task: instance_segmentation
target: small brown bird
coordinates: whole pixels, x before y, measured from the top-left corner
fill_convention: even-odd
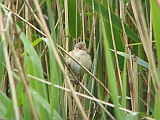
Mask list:
[[[80,42],[76,44],[75,45],[73,50],[68,53],[73,57],[87,69],[90,70],[91,68],[91,64],[92,64],[90,55],[87,53],[87,51],[86,44],[84,42]],[[72,70],[74,70],[76,74],[81,75],[79,74],[83,74],[85,70],[79,65],[71,58],[70,57],[67,59],[67,63],[71,66]]]

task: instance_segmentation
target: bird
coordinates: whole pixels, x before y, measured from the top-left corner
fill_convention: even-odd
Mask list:
[[[90,70],[91,68],[91,64],[92,64],[90,55],[87,53],[86,43],[84,42],[79,42],[76,44],[75,45],[73,50],[69,52],[69,55],[73,57],[87,69]],[[71,58],[69,57],[68,56],[67,62],[71,68],[77,75],[81,75],[85,73],[85,70]]]

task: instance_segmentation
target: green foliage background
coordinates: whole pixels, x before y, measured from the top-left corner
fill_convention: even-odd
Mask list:
[[[0,119],[23,120],[30,120],[35,119],[48,120],[57,119],[55,120],[80,119],[91,119],[95,120],[114,119],[120,120],[137,119],[160,119],[160,83],[159,79],[160,45],[159,23],[160,19],[160,4],[154,0],[137,1],[131,0],[44,0],[35,0],[31,1],[25,0],[21,1],[17,0],[8,1],[4,0],[0,0]],[[67,74],[64,60],[60,58],[59,53],[60,51],[66,59],[67,52],[73,49],[75,42],[84,41],[87,45],[89,53],[92,59],[92,67],[91,72],[86,72],[80,85],[75,85],[69,81],[70,75]]]

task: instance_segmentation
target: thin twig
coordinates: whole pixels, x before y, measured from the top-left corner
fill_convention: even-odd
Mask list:
[[[117,50],[116,49],[116,45],[113,31],[112,18],[111,16],[110,5],[108,1],[108,8],[109,20],[110,24],[111,34],[112,38],[113,46],[115,52],[114,55],[115,53],[116,64],[118,75],[118,82],[120,86],[120,91],[122,91],[122,82],[120,72],[119,64],[118,57],[116,52]],[[118,87],[119,89],[119,86]]]
[[[71,90],[72,95],[80,111],[83,118],[87,120],[88,120],[88,119],[80,102],[80,101],[74,92],[75,91],[72,85],[66,72],[61,61],[56,48],[55,44],[54,44],[48,28],[45,20],[44,19],[42,12],[42,11],[38,2],[38,0],[33,0],[35,7],[37,10],[37,11],[39,18],[40,19],[42,24],[39,24],[40,26],[43,30],[47,36],[52,49],[54,55],[59,67],[62,72],[64,76],[64,78],[68,86]]]
[[[92,94],[91,92],[90,94],[90,92],[80,81],[77,77],[75,73],[68,64],[65,59],[61,52],[59,50],[59,55],[60,55],[64,62],[64,63],[70,72],[73,77],[74,81],[75,79],[76,84],[78,84],[85,90],[88,95],[96,99]],[[113,120],[115,120],[115,119],[106,109],[101,103],[97,102],[96,102],[99,106],[103,108],[107,115]]]
[[[103,86],[105,90],[111,95],[110,91],[102,84],[104,83],[102,83],[89,71],[84,67],[76,60],[71,56],[70,56],[68,52],[61,47],[61,46],[57,44],[58,48],[65,52],[69,57],[70,57],[78,64],[89,74],[101,85],[102,85],[102,88]],[[28,22],[20,16],[13,12],[8,8],[6,6],[2,5],[3,7],[9,11],[10,11],[19,18],[25,22],[33,28],[38,32],[44,36],[47,37],[47,35],[38,29],[30,23]],[[67,35],[66,37],[68,37]]]
[[[68,92],[71,92],[71,90],[55,84],[52,84],[52,83],[42,79],[35,77],[37,76],[33,76],[29,74],[28,73],[27,77],[31,78],[40,82],[42,82],[48,85],[51,85],[62,90],[64,90]],[[85,98],[90,99],[96,102],[103,104],[107,106],[112,107],[114,108],[115,106],[113,104],[105,102],[106,101],[102,101],[96,98],[91,97],[87,95],[81,94],[83,93],[75,92],[75,94],[81,96]],[[119,107],[119,109],[125,112],[133,114],[134,113],[136,113],[132,111],[121,107]],[[149,117],[143,116],[143,118],[146,118],[148,120],[156,120],[154,119]]]
[[[12,99],[13,103],[13,107],[15,114],[15,119],[19,120],[20,118],[20,116],[18,110],[18,105],[17,101],[18,103],[17,99],[15,85],[13,76],[10,63],[9,58],[10,60],[8,53],[7,42],[9,42],[5,40],[7,40],[6,37],[7,31],[5,34],[4,30],[3,32],[0,32],[2,43],[4,55],[5,60],[6,64],[6,66],[8,73],[9,80],[11,91]],[[1,8],[0,10],[0,30],[3,30],[5,29],[2,13]]]
[[[79,65],[89,74],[101,85],[102,85],[102,88],[103,86],[105,90],[111,95],[110,91],[105,87],[103,83],[98,80],[93,74],[80,63],[73,57],[71,55],[70,56],[68,52],[64,50],[61,46],[57,45],[59,49],[61,49],[64,53],[65,51],[65,55],[66,54],[71,58]]]

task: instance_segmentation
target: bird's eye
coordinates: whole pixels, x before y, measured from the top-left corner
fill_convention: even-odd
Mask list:
[[[79,46],[78,49],[81,49]]]

